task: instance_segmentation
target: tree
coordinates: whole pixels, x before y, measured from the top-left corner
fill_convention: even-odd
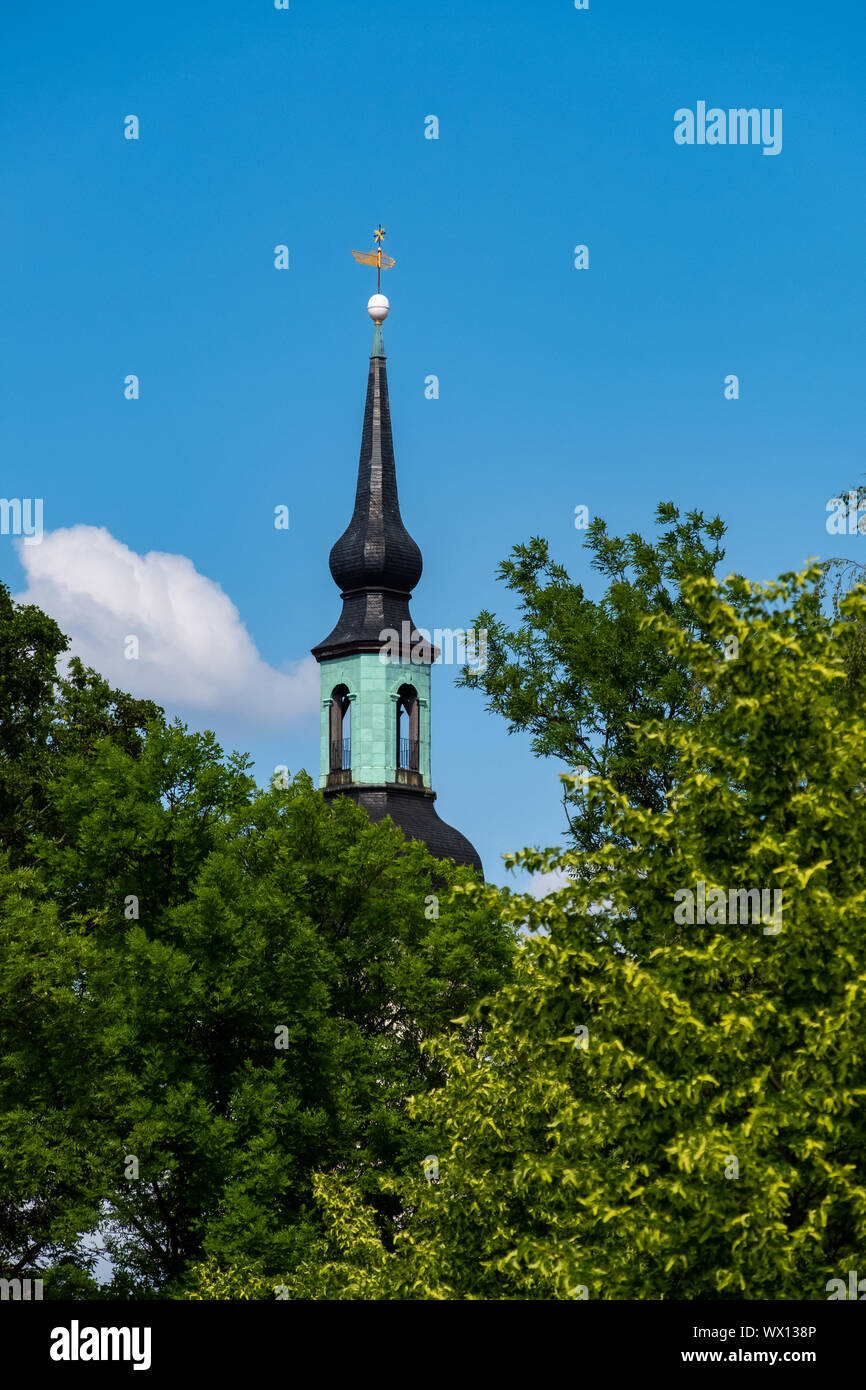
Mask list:
[[[374,824],[349,800],[331,809],[303,775],[287,789],[264,792],[218,827],[216,845],[191,879],[186,901],[160,881],[159,897],[143,888],[168,833],[137,855],[140,920],[120,926],[120,904],[131,885],[126,864],[114,880],[117,906],[100,927],[100,970],[92,985],[102,1009],[101,1104],[110,1112],[117,1154],[110,1203],[116,1266],[159,1288],[181,1278],[189,1262],[211,1253],[223,1264],[242,1257],[263,1270],[291,1267],[317,1228],[312,1209],[312,1175],[332,1167],[352,1175],[387,1238],[402,1214],[397,1199],[381,1190],[379,1175],[400,1172],[425,1150],[424,1128],[406,1114],[406,1096],[443,1083],[443,1067],[420,1046],[507,976],[512,937],[506,925],[463,897],[447,903],[448,886],[472,875],[433,859],[421,843],[408,844],[392,824]],[[114,815],[121,845],[127,839],[109,788],[101,811]],[[135,1181],[123,1180],[121,1163],[130,1154],[138,1159]],[[461,1030],[470,1051],[477,1046],[478,1026],[472,1021]]]
[[[538,538],[516,547],[497,573],[519,600],[521,625],[513,630],[489,611],[480,613],[473,626],[487,631],[487,664],[484,670],[463,669],[459,684],[485,691],[489,709],[509,720],[509,732],[528,732],[536,755],[561,759],[570,773],[581,767],[611,780],[637,804],[658,810],[671,786],[673,767],[642,748],[636,734],[643,724],[660,719],[690,722],[697,715],[696,693],[685,666],[674,657],[647,619],[655,615],[670,617],[681,626],[696,624],[696,614],[684,597],[683,584],[691,577],[712,576],[725,555],[720,543],[726,529],[718,517],[707,522],[699,510],[682,517],[672,503],[662,503],[655,512],[659,534],[654,543],[633,532],[623,539],[608,536],[606,523],[598,517],[590,523],[585,542],[592,567],[607,580],[607,589],[596,602],[551,559],[547,542]],[[588,851],[605,844],[609,834],[576,791],[566,791],[564,801],[575,846]],[[707,636],[698,626],[688,626],[696,640]]]
[[[683,581],[683,599],[694,611],[685,626],[659,613],[651,621],[688,678],[706,692],[707,713],[697,723],[646,720],[637,735],[639,755],[676,760],[677,784],[659,809],[628,799],[610,778],[592,778],[587,795],[609,839],[592,850],[593,880],[579,875],[588,857],[577,850],[517,855],[527,870],[569,870],[565,887],[541,900],[515,895],[506,914],[528,925],[513,979],[478,1012],[487,1021],[483,1048],[471,1054],[453,1037],[430,1044],[448,1074],[445,1086],[417,1098],[414,1112],[429,1128],[439,1181],[427,1182],[421,1171],[396,1186],[411,1219],[386,1249],[351,1183],[335,1173],[318,1184],[328,1233],[286,1284],[291,1297],[381,1298],[826,1299],[832,1281],[857,1268],[866,1235],[866,1107],[866,869],[861,852],[866,826],[866,713],[845,649],[866,613],[866,590],[849,594],[837,624],[819,621],[820,568],[764,586],[696,577]],[[730,632],[738,637],[738,657],[720,661],[719,646]],[[475,884],[464,891],[481,904],[490,890]],[[203,1269],[199,1287],[218,1289],[212,1270]]]
[[[34,607],[14,605],[7,586],[0,584],[0,846],[9,846],[21,836],[21,827],[32,825],[31,803],[41,769],[33,764],[35,750],[43,751],[48,744],[57,656],[68,646],[66,640],[53,620]]]
[[[321,1229],[312,1200],[312,1173],[321,1168],[352,1174],[385,1240],[403,1217],[398,1199],[381,1190],[378,1175],[402,1172],[425,1148],[424,1126],[407,1116],[406,1096],[444,1083],[442,1066],[421,1044],[509,976],[512,929],[464,897],[449,902],[450,887],[472,879],[472,873],[433,859],[421,843],[407,843],[391,822],[375,825],[349,800],[330,808],[304,774],[285,789],[257,790],[243,756],[224,757],[213,736],[166,724],[157,708],[112,690],[96,674],[74,664],[67,679],[51,679],[52,663],[64,641],[43,614],[5,608],[5,631],[15,635],[4,689],[21,737],[8,739],[12,786],[6,862],[0,864],[0,1191],[0,1263],[16,1269],[52,1262],[64,1287],[85,1287],[90,1262],[81,1240],[98,1227],[106,1236],[116,1271],[115,1291],[165,1292],[178,1287],[189,1264],[210,1253],[223,1265],[241,1258],[258,1269],[292,1267]],[[27,682],[14,669],[28,651],[39,656],[41,679]],[[469,1050],[477,1047],[479,1028],[471,1021],[459,1029]]]
[[[146,726],[162,720],[162,711],[154,704],[112,689],[99,675],[72,657],[65,676],[58,675],[57,664],[69,645],[56,623],[34,605],[15,605],[7,586],[0,582],[0,851],[6,850],[12,864],[28,863],[28,840],[38,829],[44,834],[62,835],[62,828],[48,822],[51,801],[46,791],[64,758],[73,753],[87,754],[99,738],[110,738],[133,757],[139,751]]]
[[[33,868],[12,869],[0,855],[0,1110],[0,1265],[11,1278],[53,1262],[74,1259],[82,1235],[95,1227],[102,1188],[94,1169],[94,1153],[86,1138],[91,1117],[87,1092],[80,1086],[80,1072],[90,1064],[93,1038],[81,985],[93,953],[86,936],[61,924],[58,913]]]
[[[54,621],[34,606],[15,605],[6,586],[0,584],[0,923],[0,1024],[3,1058],[0,1074],[0,1261],[16,1275],[37,1261],[74,1259],[82,1234],[95,1225],[101,1191],[79,1078],[93,1047],[82,983],[91,958],[85,925],[72,910],[62,914],[35,866],[34,838],[60,846],[65,838],[54,793],[70,757],[77,756],[84,788],[87,784],[86,756],[100,739],[112,740],[132,758],[138,754],[147,724],[162,717],[157,706],[111,689],[98,675],[73,658],[64,678],[57,674],[57,662],[69,645]]]

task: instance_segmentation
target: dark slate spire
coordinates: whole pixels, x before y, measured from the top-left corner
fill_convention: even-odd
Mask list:
[[[421,551],[402,523],[398,497],[382,328],[377,322],[371,352],[354,510],[350,523],[330,552],[330,572],[342,593],[343,609],[334,631],[312,651],[318,660],[349,651],[379,650],[382,630],[393,629],[402,635],[405,621],[415,633],[408,605],[411,593],[422,573]]]
[[[349,526],[330,551],[330,571],[341,590],[386,589],[408,593],[415,587],[422,573],[421,551],[404,526],[399,508],[385,360],[381,327],[376,325],[369,370],[354,512]]]

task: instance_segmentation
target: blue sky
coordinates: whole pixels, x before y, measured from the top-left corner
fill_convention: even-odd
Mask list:
[[[542,534],[575,576],[590,577],[573,517],[581,502],[618,532],[647,527],[659,499],[722,514],[729,525],[728,564],[760,579],[831,553],[859,557],[866,539],[826,535],[826,499],[862,479],[865,16],[861,3],[589,3],[417,3],[292,0],[287,13],[264,1],[122,5],[97,3],[20,5],[4,13],[0,81],[3,135],[1,496],[44,498],[45,542],[29,549],[0,536],[0,578],[53,607],[69,632],[135,689],[146,664],[121,661],[119,640],[138,623],[167,645],[149,675],[166,707],[253,754],[263,781],[277,764],[316,771],[319,729],[308,677],[294,667],[331,630],[340,605],[326,556],[351,515],[370,338],[364,307],[375,278],[351,259],[381,219],[397,266],[385,279],[393,309],[385,330],[401,507],[426,563],[412,613],[427,628],[466,626],[480,608],[509,609],[494,572],[514,543]],[[504,850],[556,842],[562,830],[557,774],[442,668],[433,673],[433,773],[440,813],[472,838],[493,878]],[[673,140],[675,109],[707,105],[783,109],[783,151],[775,158],[752,146],[680,147]],[[590,269],[574,270],[574,245],[589,245]],[[273,529],[275,505],[290,507],[290,530]],[[274,270],[274,246],[289,246],[290,270]],[[139,116],[140,140],[122,138],[126,115]],[[123,398],[127,374],[140,377],[140,400]],[[728,373],[740,377],[740,400],[723,398]],[[439,116],[439,140],[423,138],[427,115]],[[440,377],[439,400],[424,399],[427,375]]]

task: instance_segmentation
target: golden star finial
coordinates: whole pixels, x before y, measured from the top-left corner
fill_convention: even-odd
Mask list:
[[[382,250],[382,243],[386,233],[385,229],[380,225],[374,232],[376,247],[370,252],[360,252],[354,249],[351,254],[359,263],[377,267],[377,293],[381,293],[381,270],[394,267],[395,261]]]

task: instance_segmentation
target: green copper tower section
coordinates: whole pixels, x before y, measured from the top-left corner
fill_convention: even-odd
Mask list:
[[[381,661],[378,653],[361,652],[321,662],[321,745],[319,786],[403,784],[431,788],[430,666],[406,661]],[[336,768],[335,725],[332,715],[335,690],[348,705],[348,711],[341,711],[340,768]],[[417,739],[411,738],[413,701],[418,703]]]

